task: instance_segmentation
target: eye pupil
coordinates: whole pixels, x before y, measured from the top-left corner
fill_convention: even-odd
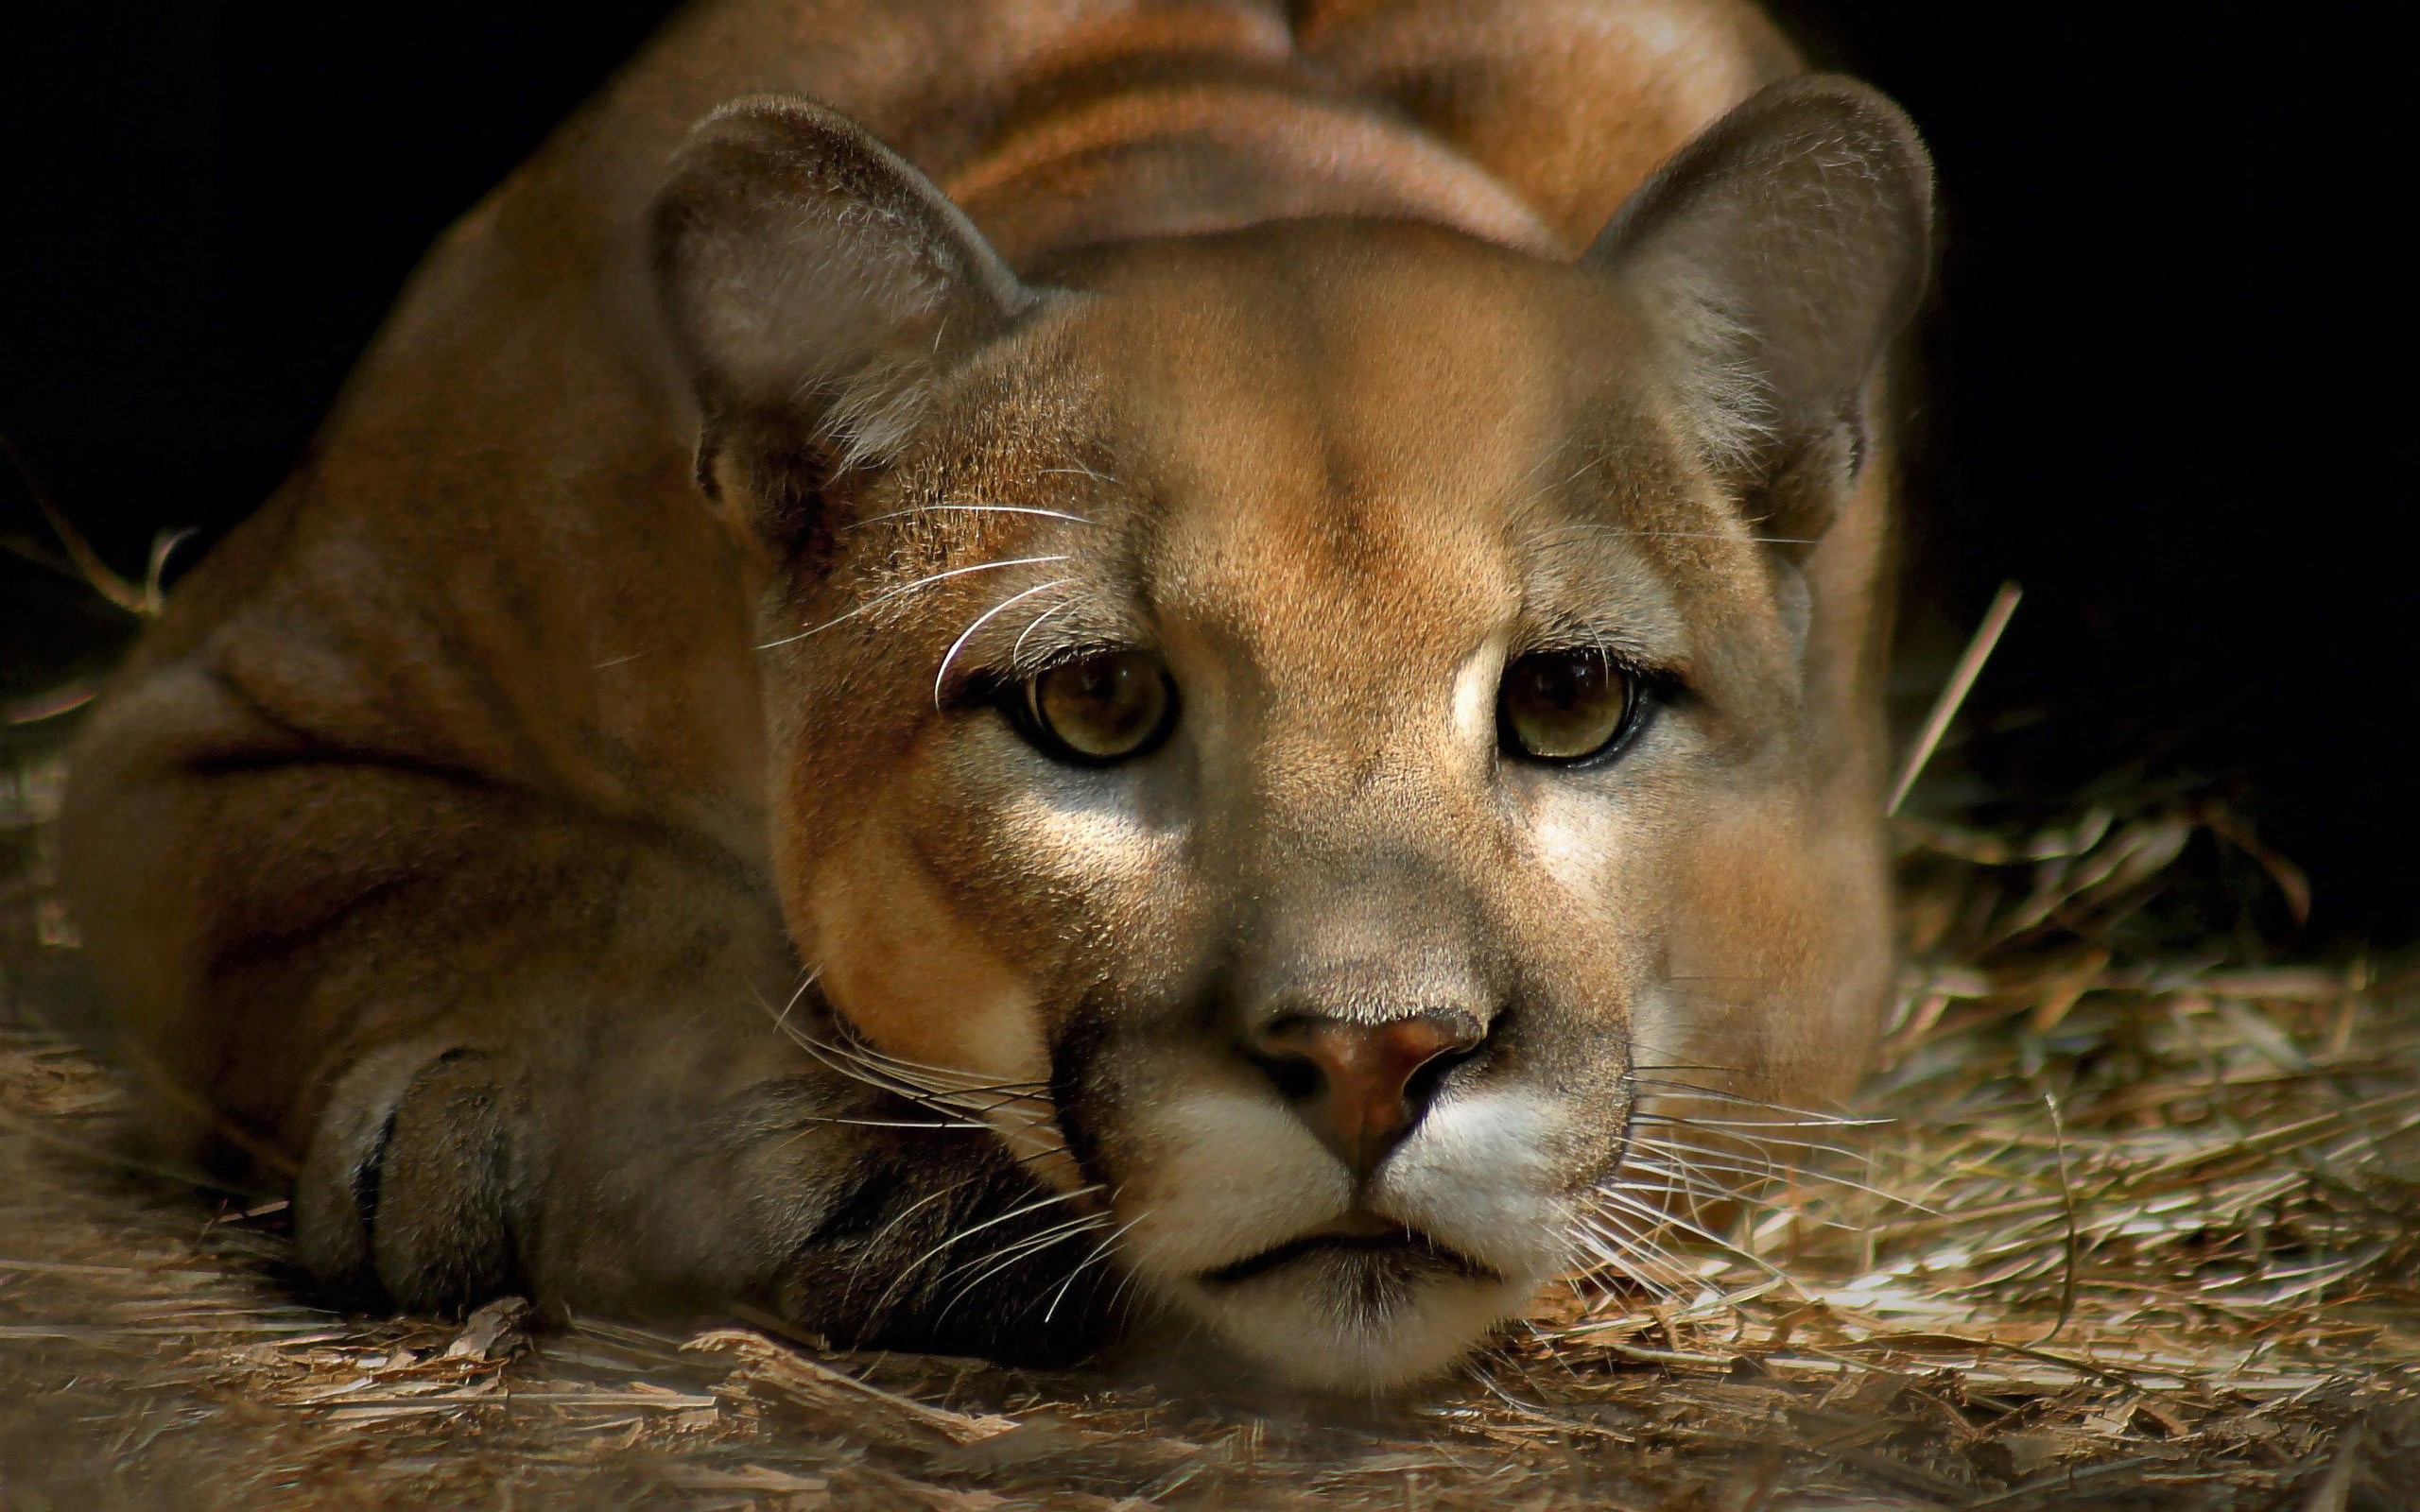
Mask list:
[[[1634,679],[1611,660],[1594,651],[1538,653],[1517,659],[1507,670],[1500,691],[1499,724],[1505,748],[1520,755],[1551,762],[1575,762],[1597,754],[1614,744],[1631,725],[1635,696]]]
[[[1027,701],[1030,724],[1052,752],[1088,762],[1112,762],[1139,755],[1159,744],[1172,722],[1175,693],[1165,670],[1155,659],[1138,650],[1104,651],[1048,669],[1027,682]]]

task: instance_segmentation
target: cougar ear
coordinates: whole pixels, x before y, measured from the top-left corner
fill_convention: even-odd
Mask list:
[[[797,556],[825,528],[821,496],[837,472],[881,461],[910,433],[935,380],[1034,301],[969,220],[923,174],[852,121],[804,97],[758,97],[732,102],[694,129],[651,212],[652,253],[658,294],[704,417],[697,469],[700,485],[744,540],[785,558]]]
[[[1678,369],[1681,389],[1709,460],[1737,483],[1753,513],[1780,536],[1813,539],[1830,523],[1866,453],[1864,399],[1881,358],[1920,301],[1929,265],[1932,184],[1929,159],[1906,114],[1871,87],[1836,76],[1807,76],[1772,85],[1734,109],[1667,163],[1616,215],[1587,256],[1638,288]]]

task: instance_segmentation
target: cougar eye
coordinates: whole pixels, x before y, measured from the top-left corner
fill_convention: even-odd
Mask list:
[[[1046,669],[1025,682],[1023,715],[1029,736],[1048,753],[1084,764],[1106,764],[1143,755],[1162,742],[1174,723],[1176,694],[1167,671],[1155,658],[1137,650],[1108,650]]]
[[[1570,764],[1605,751],[1625,734],[1634,719],[1639,696],[1632,675],[1601,654],[1590,650],[1530,654],[1515,660],[1506,670],[1499,692],[1499,737],[1505,751],[1545,761]]]

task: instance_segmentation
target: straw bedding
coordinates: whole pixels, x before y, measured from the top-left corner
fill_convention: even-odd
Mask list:
[[[1808,1120],[1766,1135],[1796,1166],[1628,1267],[1561,1291],[1456,1379],[1409,1406],[1305,1405],[1238,1393],[1178,1398],[1102,1373],[1034,1375],[960,1360],[849,1355],[740,1325],[680,1339],[596,1320],[535,1332],[513,1301],[449,1325],[315,1312],[291,1275],[278,1202],[199,1188],[117,1155],[118,1084],[60,1031],[88,1010],[68,922],[46,889],[66,698],[12,712],[0,768],[0,1507],[578,1506],[1011,1508],[1365,1506],[1392,1508],[2235,1507],[2325,1512],[2420,1506],[2420,1311],[2412,1285],[2420,1220],[2420,987],[2403,968],[2360,956],[2299,961],[2268,946],[2301,902],[2299,878],[2207,794],[2133,782],[2047,815],[1932,786],[1931,803],[1962,822],[1901,821],[1904,971],[1883,1069],[1855,1121]],[[1762,1158],[1709,1135],[1704,1170],[1745,1187]]]

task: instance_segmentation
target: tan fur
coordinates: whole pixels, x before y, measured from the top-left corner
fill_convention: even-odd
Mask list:
[[[1096,1336],[1029,1309],[1112,1225],[1141,1299],[1305,1384],[1366,1387],[1434,1372],[1570,1254],[1566,1209],[1618,1165],[1639,1066],[1713,1066],[1733,1089],[1807,1104],[1843,1091],[1862,1063],[1886,968],[1877,799],[1890,496],[1888,375],[1860,366],[1822,413],[1791,411],[1790,365],[1828,361],[1832,307],[1865,299],[1885,342],[1921,272],[1922,157],[1887,107],[1846,93],[1789,108],[1840,136],[1872,254],[1778,240],[1757,278],[1810,280],[1758,327],[1679,271],[1720,265],[1730,179],[1700,215],[1685,172],[1582,257],[1649,172],[1794,60],[1752,9],[1689,0],[1078,6],[718,0],[689,11],[431,254],[296,476],[181,587],[84,740],[70,803],[70,885],[140,1052],[213,1159],[295,1165],[305,1257],[354,1296],[443,1308],[515,1284],[556,1305],[697,1310],[744,1297],[856,1337],[1018,1352]],[[1229,1038],[1230,1022],[1303,1002],[1367,1020],[1449,1001],[1509,1028],[1357,1197]],[[1493,689],[1504,661],[1582,625],[1688,689],[1614,765],[1582,779],[1499,756]],[[977,696],[983,679],[1102,643],[1151,647],[1181,690],[1179,734],[1131,768],[1056,770]],[[1364,1203],[1458,1249],[1491,1280],[1388,1280],[1356,1302],[1299,1266],[1232,1285],[1201,1279]],[[878,1092],[821,1059],[854,1033],[908,1084],[929,1072],[965,1131],[900,1129],[938,1105]],[[683,137],[723,101],[770,91],[817,96],[902,154],[895,171],[820,116],[768,101]],[[969,1302],[955,1265],[1019,1234],[1034,1244]]]

